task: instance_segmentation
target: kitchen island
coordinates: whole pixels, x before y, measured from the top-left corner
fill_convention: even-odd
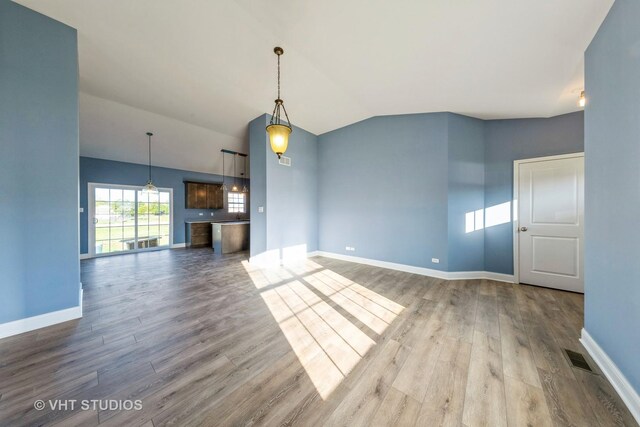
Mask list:
[[[211,223],[212,231],[212,247],[215,253],[225,254],[248,250],[249,246],[250,221],[246,220],[240,220],[236,221],[223,221]]]

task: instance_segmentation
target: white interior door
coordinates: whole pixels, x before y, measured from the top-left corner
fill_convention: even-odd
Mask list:
[[[517,216],[518,264],[519,282],[577,292],[584,292],[583,265],[584,205],[584,158],[581,154],[570,157],[521,161],[517,162],[517,170],[518,209]]]

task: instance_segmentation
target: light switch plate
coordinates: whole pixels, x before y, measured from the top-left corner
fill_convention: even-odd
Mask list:
[[[438,258],[432,258],[432,263],[438,264],[440,262]]]
[[[264,211],[264,207],[260,206],[259,208],[258,206],[258,211],[259,213],[263,213]]]

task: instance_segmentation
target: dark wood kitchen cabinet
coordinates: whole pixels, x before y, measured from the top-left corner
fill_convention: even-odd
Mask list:
[[[207,193],[207,209],[224,209],[224,203],[222,186],[217,184],[213,185],[214,184],[208,184]]]
[[[222,209],[224,206],[222,186],[218,184],[189,182],[185,182],[186,190],[186,209]]]
[[[186,223],[186,239],[187,247],[212,247],[212,228],[210,222],[203,222],[201,223],[196,222],[192,223]]]

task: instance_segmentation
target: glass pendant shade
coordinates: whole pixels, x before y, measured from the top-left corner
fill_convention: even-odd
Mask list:
[[[266,129],[269,135],[269,138],[272,151],[277,154],[278,158],[281,158],[282,154],[286,152],[288,145],[289,136],[293,130],[288,126],[280,124],[270,124]]]
[[[143,194],[156,193],[159,191],[150,179],[144,187],[143,186],[142,192]]]
[[[247,186],[245,184],[242,189],[242,193],[248,193],[249,191]]]
[[[227,192],[228,190],[228,186],[227,188],[226,184],[223,184],[221,188],[222,191]]]
[[[269,138],[271,149],[278,156],[279,160],[286,151],[288,147],[289,137],[292,131],[291,124],[283,101],[280,96],[280,57],[284,52],[281,47],[275,47],[274,52],[277,56],[277,80],[278,84],[277,89],[277,97],[269,125],[266,128]],[[284,113],[284,117],[286,126],[281,119],[281,113]]]
[[[149,161],[148,166],[148,180],[142,190],[143,194],[155,193],[159,192],[157,188],[153,183],[151,177],[151,138],[154,134],[150,132],[145,133],[148,137],[148,157]]]

